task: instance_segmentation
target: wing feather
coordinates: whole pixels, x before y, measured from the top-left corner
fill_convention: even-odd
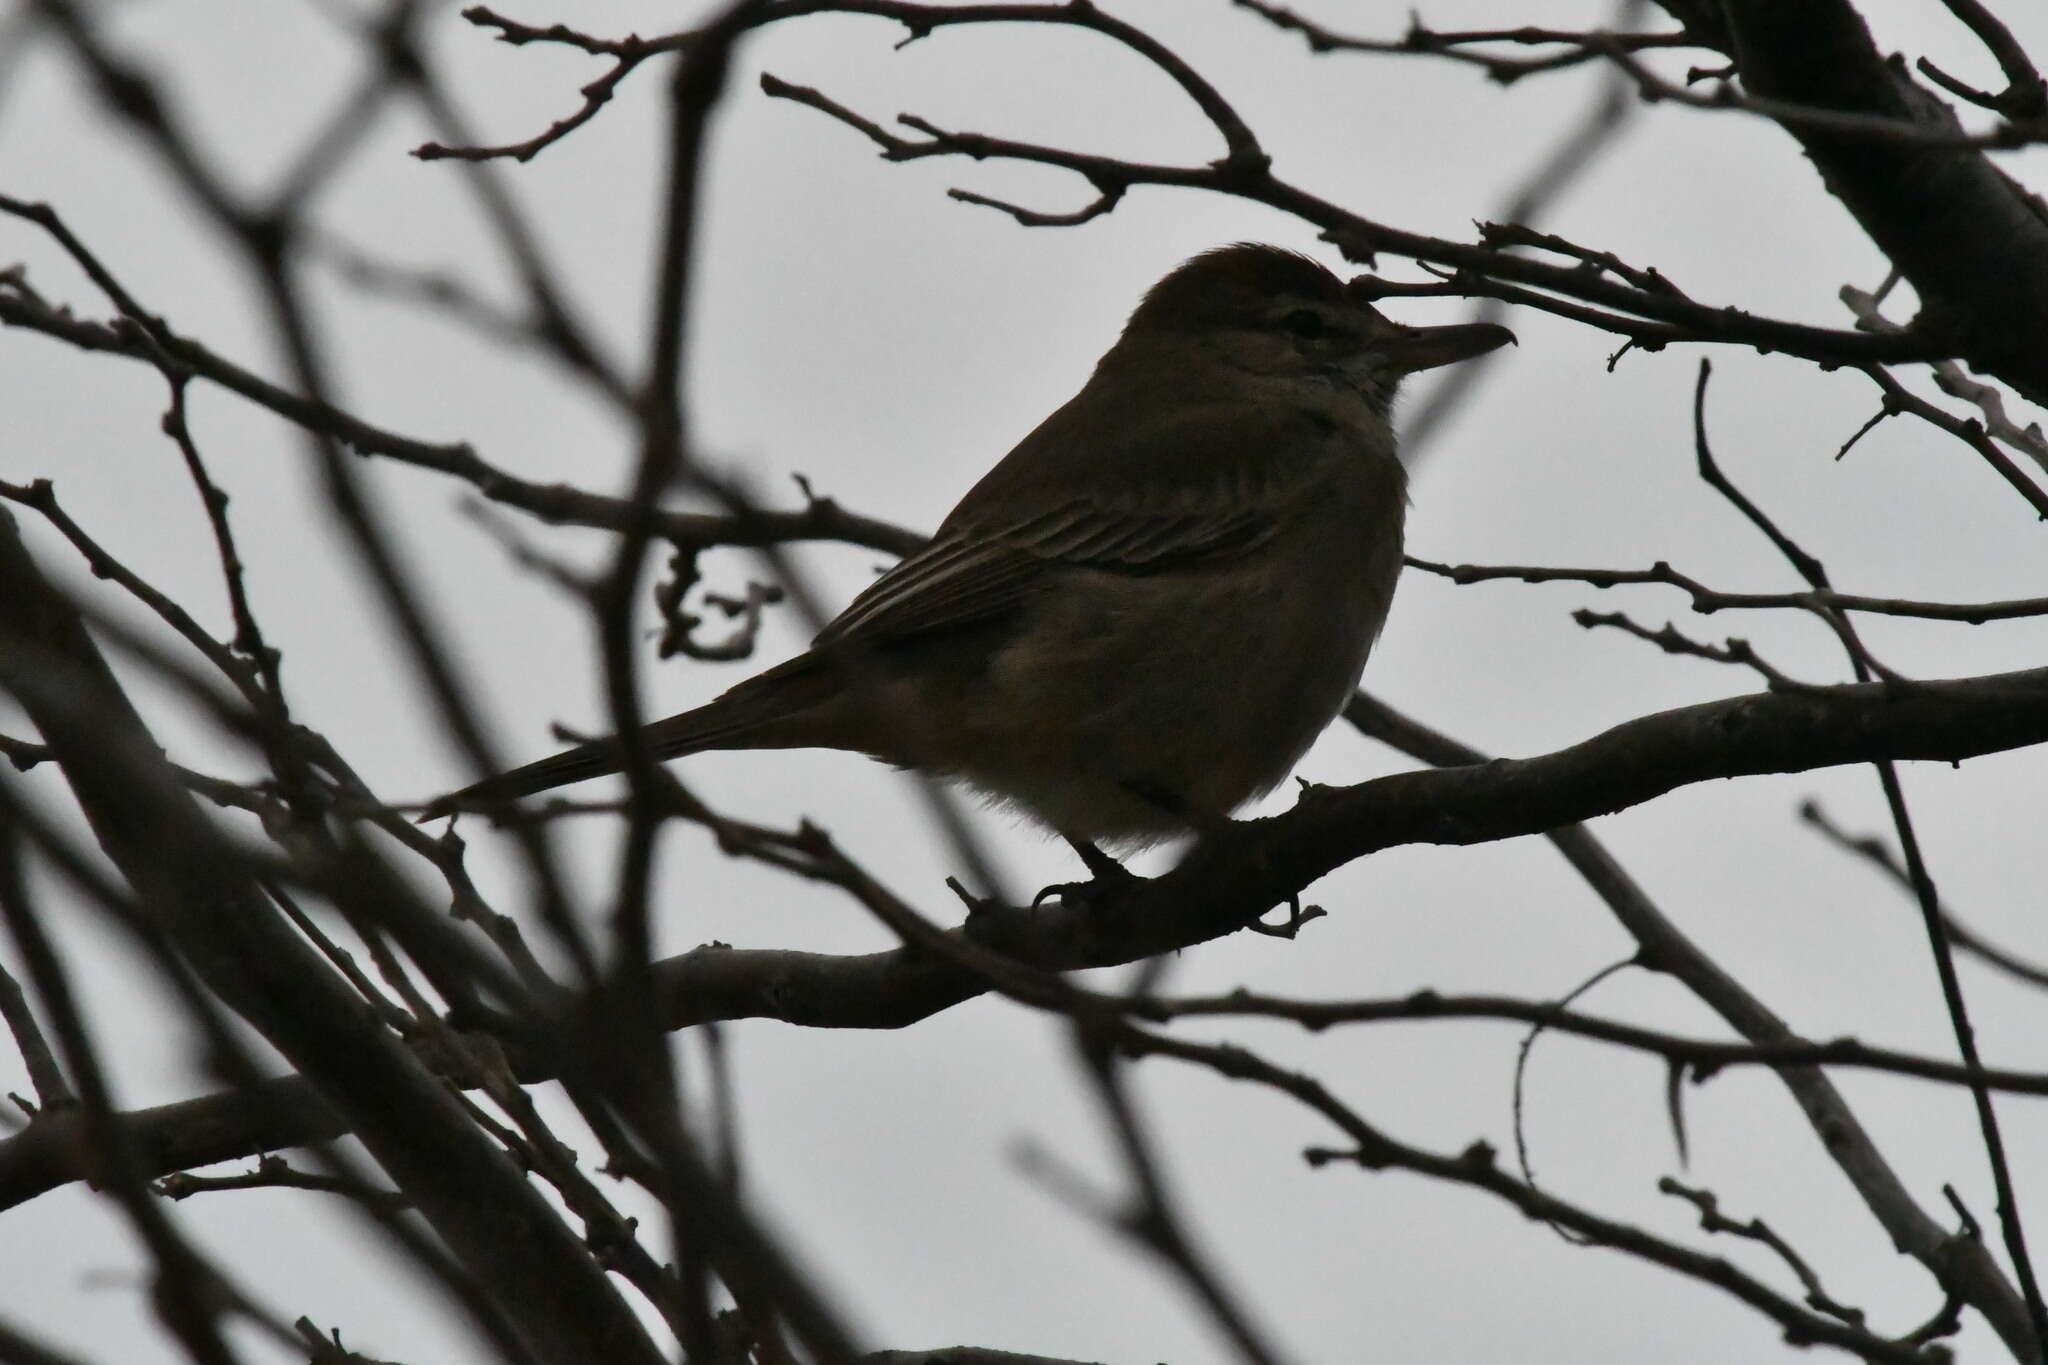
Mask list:
[[[1006,527],[959,526],[950,529],[876,581],[818,635],[818,646],[857,640],[875,644],[984,619],[1016,606],[1049,569],[1076,567],[1141,574],[1245,549],[1271,532],[1262,506],[1219,506],[1205,513],[1153,511],[1073,502],[1028,522]]]
[[[1281,523],[1280,503],[1298,486],[1302,466],[1330,441],[1333,424],[1307,413],[1224,402],[1178,402],[1167,420],[1134,428],[1127,415],[1154,405],[1093,385],[1034,432],[968,494],[932,541],[875,581],[817,636],[817,646],[854,641],[876,646],[926,632],[967,625],[1015,609],[1052,571],[1075,567],[1139,575],[1242,552],[1264,541]]]

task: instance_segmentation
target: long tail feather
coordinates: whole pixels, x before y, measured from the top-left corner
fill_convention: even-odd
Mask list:
[[[809,661],[805,657],[743,683],[706,705],[651,723],[641,730],[641,743],[657,761],[715,749],[772,748],[819,742],[800,727],[806,710],[826,694],[820,669],[792,667]],[[467,809],[487,808],[555,788],[623,771],[624,747],[615,736],[586,743],[480,781],[430,803],[418,818],[422,822]]]

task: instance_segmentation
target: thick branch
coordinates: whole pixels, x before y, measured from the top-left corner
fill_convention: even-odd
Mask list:
[[[1336,867],[1385,848],[1414,843],[1468,844],[1538,833],[1626,808],[1694,782],[1764,773],[1804,771],[1879,758],[1957,760],[2048,741],[2048,668],[1905,687],[1865,684],[1747,695],[1642,717],[1551,755],[1392,775],[1346,789],[1312,788],[1288,814],[1236,824],[1198,847],[1172,872],[1090,906],[986,910],[955,932],[1043,970],[1068,970],[1120,964],[1197,944],[1236,931]],[[985,991],[985,979],[914,949],[854,956],[706,946],[655,965],[658,1011],[668,1029],[732,1018],[771,1018],[813,1027],[890,1028],[907,1026]],[[336,1135],[341,1121],[300,1081],[287,1079],[254,1096],[212,1097],[140,1112],[131,1118],[156,1174]],[[83,1175],[60,1114],[0,1143],[0,1209]],[[518,1070],[525,1081],[547,1078],[530,1060]]]
[[[2048,210],[1979,150],[1864,138],[1787,124],[1832,191],[1914,287],[1927,309],[1919,323],[1949,337],[1971,366],[2005,380],[2036,403],[2048,403],[2048,351],[2039,342],[2048,325]],[[1729,0],[1722,6],[1743,84],[1753,94],[1797,104],[1943,126],[1951,120],[1941,103],[1882,57],[1860,15],[1847,0],[1809,0],[1792,6],[1772,0]]]

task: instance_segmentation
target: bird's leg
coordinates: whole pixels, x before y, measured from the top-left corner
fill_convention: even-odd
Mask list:
[[[1075,851],[1091,874],[1091,882],[1056,884],[1046,887],[1033,900],[1034,905],[1056,896],[1063,901],[1098,900],[1116,888],[1141,879],[1092,842],[1062,833],[1062,837]],[[1214,834],[1231,824],[1227,816],[1199,808],[1168,787],[1145,779],[1124,779],[1120,784],[1125,791],[1203,837]]]
[[[1086,840],[1066,838],[1069,843],[1095,880],[1126,880],[1135,879],[1122,863],[1095,844]]]
[[[1141,880],[1116,859],[1089,841],[1062,834],[1062,838],[1073,848],[1090,874],[1091,880],[1084,882],[1058,883],[1045,887],[1033,899],[1033,906],[1055,897],[1068,904],[1098,900],[1120,888]]]
[[[1143,779],[1126,779],[1120,783],[1127,792],[1188,827],[1201,837],[1210,837],[1232,824],[1227,815],[1200,808],[1166,786]]]
[[[1227,817],[1198,809],[1170,790],[1142,780],[1127,780],[1123,784],[1127,790],[1195,830],[1198,836],[1205,838],[1217,833],[1232,823]],[[1288,917],[1278,924],[1255,920],[1244,926],[1254,932],[1290,940],[1297,936],[1303,926],[1327,913],[1319,906],[1304,907],[1298,894],[1291,894],[1287,901]]]

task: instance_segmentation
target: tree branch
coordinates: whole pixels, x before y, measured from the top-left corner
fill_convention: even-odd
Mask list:
[[[1466,844],[1539,833],[1629,807],[1691,783],[1758,773],[1803,771],[1885,757],[1952,761],[2048,741],[2048,668],[1899,688],[1876,683],[1746,695],[1641,717],[1553,754],[1392,775],[1348,788],[1310,788],[1294,811],[1233,825],[1197,847],[1176,869],[1096,904],[984,909],[953,933],[1040,970],[1062,971],[1127,963],[1232,933],[1339,865],[1387,848],[1416,843]],[[664,1028],[676,1029],[716,1020],[767,1017],[806,1027],[902,1028],[984,992],[986,979],[909,947],[855,956],[706,946],[655,964],[655,987]],[[274,1081],[258,1094],[209,1097],[141,1111],[129,1117],[155,1174],[339,1135],[342,1122],[301,1079]],[[59,1115],[0,1142],[0,1209],[82,1175]],[[522,1080],[547,1079],[536,1059],[514,1059]]]
[[[1917,291],[1925,310],[1916,325],[1947,336],[1970,365],[2004,380],[2037,403],[2048,403],[2048,352],[2038,342],[2048,321],[2048,209],[1977,149],[1902,144],[1786,123],[1826,184]],[[1809,0],[1793,6],[1770,0],[1729,0],[1721,6],[1744,87],[1759,97],[1942,127],[1954,125],[1946,106],[1884,60],[1862,18],[1847,0]]]

